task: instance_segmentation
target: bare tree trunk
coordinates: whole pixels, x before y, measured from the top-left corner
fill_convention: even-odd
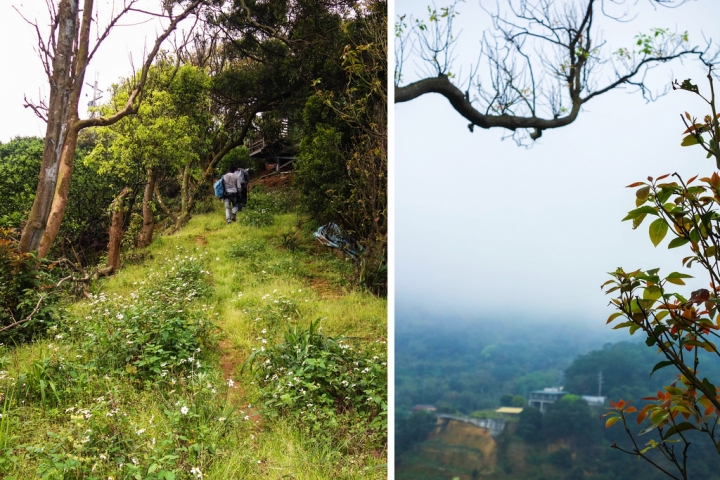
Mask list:
[[[26,225],[23,230],[19,246],[21,253],[37,250],[45,231],[54,198],[63,149],[67,135],[72,126],[68,118],[72,85],[71,70],[75,35],[78,29],[78,0],[61,0],[57,13],[58,32],[54,57],[52,61],[52,72],[49,76],[50,91],[43,156],[36,195]]]
[[[132,191],[129,187],[125,187],[120,194],[114,201],[112,205],[112,219],[109,234],[110,238],[108,248],[108,268],[111,268],[113,272],[118,270],[120,266],[120,249],[122,240],[124,233],[123,227],[124,207],[124,202],[126,195]]]
[[[78,132],[71,128],[61,152],[57,182],[53,201],[47,223],[38,248],[38,254],[41,259],[46,256],[56,237],[59,232],[61,223],[66,209],[68,198],[70,181]]]
[[[153,233],[155,224],[154,219],[154,213],[152,207],[152,199],[156,181],[156,171],[151,167],[148,171],[148,180],[144,191],[142,207],[143,219],[143,225],[139,234],[138,243],[138,247],[141,248],[147,247],[152,241]]]

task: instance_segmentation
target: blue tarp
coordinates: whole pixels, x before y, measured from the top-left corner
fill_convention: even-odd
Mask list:
[[[358,244],[355,239],[345,234],[341,228],[336,224],[332,222],[320,227],[313,235],[323,244],[330,247],[339,249],[346,253],[355,259],[357,259],[364,250],[363,246]]]

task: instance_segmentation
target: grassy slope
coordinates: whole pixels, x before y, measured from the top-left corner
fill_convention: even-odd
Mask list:
[[[188,225],[176,235],[156,238],[142,264],[126,266],[100,288],[105,294],[127,296],[152,272],[170,268],[167,260],[177,253],[202,256],[212,287],[211,295],[198,301],[210,312],[214,311],[221,334],[219,345],[205,360],[213,365],[208,376],[226,406],[235,409],[236,425],[224,433],[217,455],[203,460],[204,478],[228,479],[233,478],[386,478],[386,451],[364,446],[361,438],[337,438],[318,441],[298,427],[291,419],[266,420],[252,404],[258,392],[250,377],[240,373],[241,364],[264,337],[268,346],[279,340],[286,321],[303,325],[320,317],[322,330],[331,335],[342,334],[359,338],[361,344],[385,349],[387,322],[386,301],[351,288],[348,280],[353,268],[348,262],[337,258],[316,243],[308,229],[296,228],[299,218],[293,213],[277,214],[271,226],[258,228],[237,223],[226,226],[219,201],[215,212],[194,217]],[[117,396],[133,415],[133,425],[161,430],[170,428],[161,406],[168,403],[164,392],[140,391],[113,381]],[[11,425],[16,438],[11,442],[15,447],[40,442],[47,431],[68,420],[62,404],[49,411],[34,404],[16,409],[17,422]],[[9,377],[18,377],[29,363],[48,356],[80,356],[74,343],[50,338],[4,352],[9,356],[5,368]],[[13,459],[17,466],[10,471],[19,478],[35,478],[35,466],[31,457]],[[86,314],[86,301],[69,308],[76,320]],[[284,248],[282,239],[285,233],[285,246],[299,245],[295,252]],[[186,470],[175,478],[192,478]],[[228,378],[237,382],[233,388],[226,387]],[[265,316],[262,324],[257,322],[258,315]]]

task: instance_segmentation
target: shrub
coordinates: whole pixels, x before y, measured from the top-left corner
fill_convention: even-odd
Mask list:
[[[0,328],[7,326],[30,316],[34,310],[38,308],[31,320],[27,322],[0,333],[0,343],[25,341],[45,329],[48,320],[52,319],[52,303],[56,298],[56,293],[52,290],[54,286],[52,277],[50,273],[50,263],[46,260],[39,261],[33,254],[22,254],[17,252],[18,240],[18,232],[12,229],[6,229],[0,228]],[[39,304],[41,296],[45,299]]]
[[[175,373],[204,370],[198,354],[213,345],[213,323],[207,316],[207,310],[195,308],[192,304],[193,300],[207,295],[209,287],[205,278],[208,273],[198,257],[177,255],[174,259],[167,261],[174,266],[164,269],[164,274],[154,273],[126,298],[120,296],[109,298],[103,293],[95,296],[85,323],[79,324],[83,349],[97,356],[98,367],[106,372],[123,371],[132,378],[151,382]]]
[[[371,356],[350,346],[345,338],[325,335],[318,329],[319,321],[312,321],[306,329],[296,325],[287,327],[284,333],[284,342],[265,348],[265,339],[260,338],[262,345],[253,352],[247,361],[259,387],[262,405],[266,416],[291,415],[306,430],[320,436],[331,435],[339,429],[349,429],[357,433],[363,433],[366,440],[380,445],[384,444],[387,423],[386,362],[376,355]]]

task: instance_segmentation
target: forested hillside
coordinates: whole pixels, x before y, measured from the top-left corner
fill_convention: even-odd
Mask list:
[[[610,399],[630,401],[639,408],[645,403],[642,398],[653,394],[676,379],[672,370],[662,369],[648,376],[660,359],[655,350],[640,342],[610,342],[611,336],[577,335],[582,328],[562,323],[536,326],[534,335],[523,335],[527,327],[519,320],[511,331],[493,328],[493,322],[481,320],[474,322],[436,322],[399,319],[395,331],[402,331],[396,349],[396,395],[398,407],[396,415],[396,470],[398,479],[486,478],[491,479],[662,479],[665,475],[610,447],[615,442],[624,448],[630,448],[630,440],[621,429],[605,429],[604,409],[590,407],[579,395],[598,395],[598,373],[602,372],[602,394]],[[493,438],[483,429],[447,420],[438,423],[438,415],[450,413],[475,418],[502,418],[494,411],[502,405],[523,406],[520,416],[509,417],[502,435]],[[717,454],[700,441],[690,447],[696,459],[690,467],[691,478],[719,479]],[[560,385],[571,394],[548,406],[546,414],[526,405],[529,391]],[[720,373],[720,364],[709,355],[700,355],[704,372],[715,379]],[[417,404],[434,405],[437,411],[410,411]],[[644,443],[658,436],[652,432],[638,438]],[[631,430],[636,434],[641,429],[631,422]],[[664,465],[658,454],[651,458]],[[568,336],[579,340],[566,342]]]

